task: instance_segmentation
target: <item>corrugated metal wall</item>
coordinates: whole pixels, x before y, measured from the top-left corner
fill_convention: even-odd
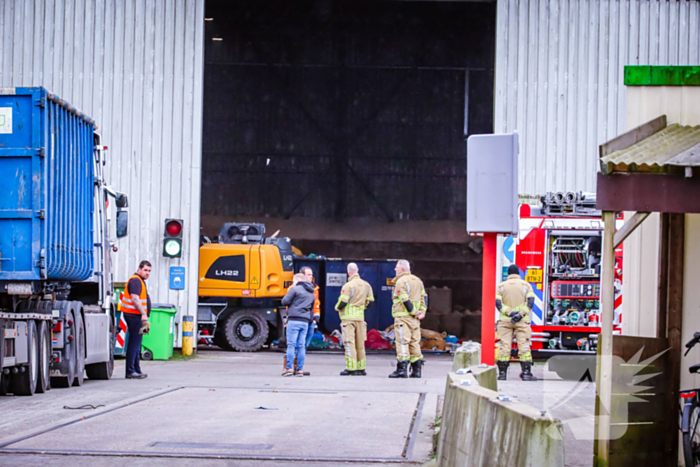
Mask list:
[[[542,194],[547,191],[572,190],[595,191],[598,145],[625,132],[625,95],[623,83],[623,65],[700,65],[700,3],[694,0],[498,0],[497,9],[496,81],[494,128],[496,132],[518,131],[521,137],[520,181],[519,192],[525,194]]]
[[[126,281],[141,259],[148,259],[153,263],[154,271],[148,284],[153,301],[195,307],[196,303],[200,203],[204,0],[0,0],[0,86],[44,86],[81,109],[96,121],[108,150],[107,180],[114,188],[129,193],[130,229],[128,238],[120,241],[115,267],[117,281]],[[183,258],[179,260],[167,260],[162,257],[163,220],[168,217],[185,219]],[[169,290],[168,270],[171,265],[188,266],[187,288],[195,292],[191,295]]]

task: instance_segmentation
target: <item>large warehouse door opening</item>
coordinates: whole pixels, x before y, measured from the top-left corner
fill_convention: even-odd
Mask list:
[[[207,0],[206,13],[202,220],[204,234],[215,240],[225,222],[265,222],[268,234],[278,230],[304,253],[345,258],[407,258],[428,287],[451,288],[451,302],[443,305],[445,317],[426,322],[424,326],[464,337],[478,337],[481,282],[481,243],[465,234],[465,136],[492,132],[496,2],[332,1]]]

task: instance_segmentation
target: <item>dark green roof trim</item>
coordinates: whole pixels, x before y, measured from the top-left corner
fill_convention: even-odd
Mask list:
[[[624,73],[624,84],[628,86],[700,86],[700,66],[635,66],[625,66]]]

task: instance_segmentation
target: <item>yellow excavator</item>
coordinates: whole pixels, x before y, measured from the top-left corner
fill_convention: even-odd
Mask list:
[[[289,237],[277,238],[278,233],[266,238],[264,224],[250,223],[226,223],[220,233],[218,243],[203,243],[200,247],[199,274],[198,337],[225,349],[249,352],[256,351],[281,336],[282,322],[279,311],[282,299],[292,283],[294,271],[293,262],[294,253]]]

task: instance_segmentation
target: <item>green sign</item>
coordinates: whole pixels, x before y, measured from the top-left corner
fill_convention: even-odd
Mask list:
[[[700,86],[700,66],[624,66],[624,84],[628,86]]]

